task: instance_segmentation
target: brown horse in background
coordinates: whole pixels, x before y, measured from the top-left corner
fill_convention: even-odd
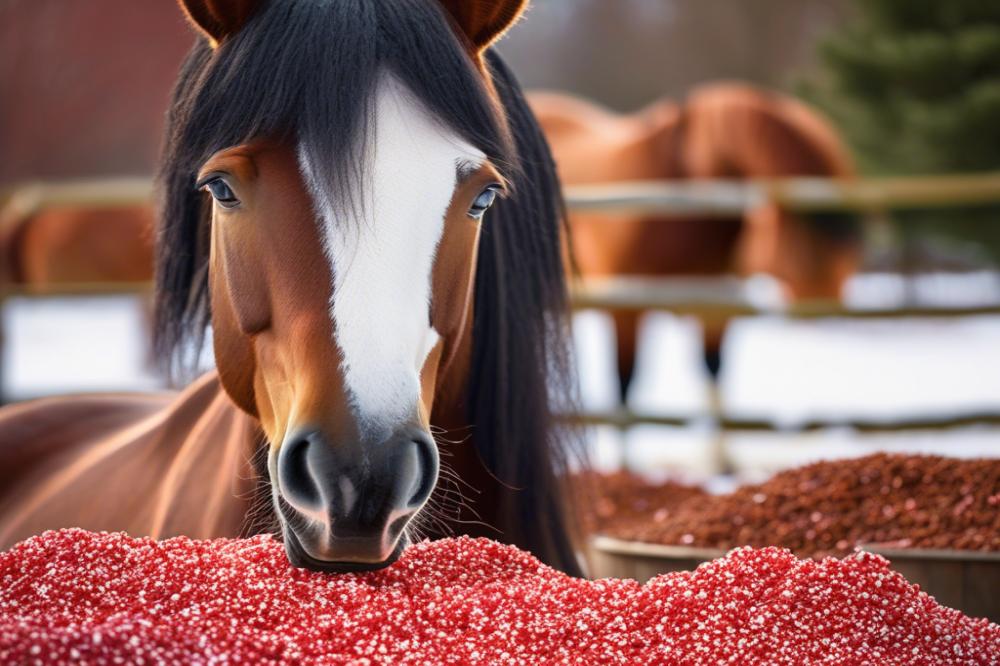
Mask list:
[[[154,211],[151,206],[101,207],[61,206],[22,213],[13,206],[0,213],[0,284],[27,285],[43,289],[78,283],[131,283],[148,282],[152,279]]]
[[[394,562],[409,539],[464,531],[515,543],[554,567],[580,573],[563,483],[575,440],[555,412],[573,404],[560,193],[546,142],[516,82],[490,45],[524,12],[525,0],[283,0],[181,0],[182,8],[201,35],[181,71],[171,108],[160,178],[163,206],[156,242],[157,349],[174,365],[210,330],[217,368],[178,394],[52,398],[0,409],[0,549],[45,529],[75,526],[153,536],[230,537],[269,526],[281,531],[290,560],[301,567],[337,571],[378,568]]]
[[[720,83],[696,88],[682,104],[663,99],[633,114],[620,115],[570,95],[550,92],[531,92],[528,99],[551,145],[563,183],[572,185],[618,181],[649,180],[743,179],[794,176],[852,177],[855,171],[847,151],[831,126],[809,107],[789,97],[742,84]],[[860,250],[856,224],[843,215],[794,215],[769,202],[740,218],[574,213],[570,217],[572,248],[582,276],[639,275],[674,276],[767,273],[779,279],[791,299],[838,299],[843,285],[859,264]],[[623,400],[634,370],[639,311],[614,311],[619,373]],[[705,363],[713,376],[719,371],[723,327],[706,323],[704,334]]]

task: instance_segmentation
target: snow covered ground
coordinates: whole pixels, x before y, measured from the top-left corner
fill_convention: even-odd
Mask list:
[[[790,425],[807,418],[852,418],[887,419],[952,415],[980,411],[1000,411],[1000,317],[863,321],[836,320],[792,321],[769,317],[739,320],[731,328],[724,347],[725,366],[720,385],[723,404],[732,415],[768,419]],[[149,364],[147,315],[141,302],[131,297],[10,300],[3,306],[3,390],[7,399],[78,391],[153,390],[163,386]],[[743,434],[726,436],[726,450],[731,461],[744,477],[756,478],[781,468],[820,458],[863,454],[878,450],[937,452],[965,456],[1000,456],[1000,428],[972,427],[949,431],[862,436],[842,428],[807,434]],[[707,411],[710,389],[700,361],[698,324],[656,311],[647,315],[641,332],[639,368],[627,402],[637,410],[675,414]],[[707,420],[687,428],[635,427],[624,433],[608,428],[594,428],[596,461],[610,468],[622,462],[652,476],[681,473],[700,475],[711,472],[718,434]],[[891,276],[866,275],[853,281],[847,297],[853,306],[876,307],[898,303],[907,293],[922,303],[970,305],[1000,302],[1000,278],[988,273],[962,277],[932,276],[907,283]],[[585,408],[606,409],[616,406],[612,324],[603,312],[586,311],[576,314],[575,329]]]
[[[720,396],[726,412],[734,417],[763,418],[788,427],[806,420],[868,419],[890,421],[911,418],[946,417],[977,412],[1000,412],[1000,317],[989,316],[946,319],[820,320],[788,320],[776,316],[735,320],[724,343]],[[810,433],[728,433],[724,442],[732,466],[746,478],[761,478],[780,469],[823,458],[864,455],[879,450],[934,453],[961,456],[1000,456],[1000,428],[970,427],[955,430],[866,435],[842,428]],[[709,410],[709,383],[700,359],[700,330],[696,321],[651,311],[641,325],[638,369],[627,401],[638,412],[703,413]],[[653,477],[680,471],[697,476],[710,473],[717,464],[719,434],[708,421],[685,428],[638,426],[623,433],[611,428],[594,429],[596,460],[602,468],[624,464]],[[985,272],[965,275],[930,275],[908,280],[892,275],[869,274],[857,277],[848,285],[846,303],[855,308],[894,307],[904,303],[952,307],[990,305],[1000,302],[1000,275]],[[583,404],[588,409],[607,409],[616,405],[612,323],[603,312],[585,311],[575,317],[575,336],[581,367]],[[747,289],[758,302],[774,299],[767,278],[753,278]]]
[[[57,298],[13,298],[4,303],[2,317],[4,341],[0,366],[3,370],[3,393],[7,400],[45,395],[89,391],[152,390],[162,386],[162,380],[154,373],[150,363],[148,315],[141,299],[129,296]]]

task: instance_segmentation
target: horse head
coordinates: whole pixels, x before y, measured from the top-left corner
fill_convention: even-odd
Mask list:
[[[316,569],[349,570],[381,567],[393,562],[407,542],[406,528],[427,501],[438,479],[439,459],[429,420],[444,385],[465,382],[484,354],[472,345],[476,299],[496,300],[494,293],[476,283],[481,234],[492,223],[490,206],[508,194],[510,181],[524,177],[516,138],[487,48],[523,11],[524,0],[270,0],[180,0],[183,9],[202,37],[189,57],[175,92],[162,175],[166,204],[158,244],[160,345],[168,354],[210,318],[215,359],[223,386],[237,406],[258,419],[269,444],[267,463],[273,501],[292,563]],[[534,242],[548,251],[553,286],[560,279],[557,238]],[[546,329],[540,295],[538,309],[524,325],[527,339]],[[495,262],[512,253],[493,242],[486,248]],[[523,267],[530,271],[538,249],[527,249]],[[551,212],[550,203],[536,199],[527,204]],[[499,281],[496,265],[487,277]],[[479,304],[493,313],[496,303]]]

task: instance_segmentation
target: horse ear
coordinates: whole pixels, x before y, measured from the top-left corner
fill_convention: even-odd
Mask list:
[[[528,0],[440,0],[441,4],[452,17],[457,25],[468,38],[478,54],[483,52],[505,32],[520,16],[528,5]]]
[[[194,27],[207,37],[213,49],[226,38],[238,32],[263,2],[263,0],[178,0],[180,7]]]

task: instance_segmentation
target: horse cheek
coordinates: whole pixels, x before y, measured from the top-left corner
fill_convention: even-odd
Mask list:
[[[257,367],[253,336],[266,328],[270,317],[263,277],[259,271],[255,276],[249,269],[250,262],[245,249],[233,248],[222,242],[220,231],[214,230],[211,257],[211,302],[213,322],[213,347],[218,371],[224,388],[236,405],[252,416],[260,417],[256,399],[255,378]]]

